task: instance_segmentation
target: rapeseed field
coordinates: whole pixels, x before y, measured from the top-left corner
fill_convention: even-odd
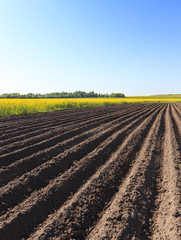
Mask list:
[[[181,102],[181,97],[176,96],[172,97],[164,97],[160,96],[156,97],[145,97],[147,96],[141,97],[142,96],[138,97],[115,98],[80,98],[74,99],[76,98],[66,99],[0,99],[0,117],[2,117],[12,115],[27,114],[41,112],[47,112],[59,110],[78,108],[89,107],[94,107],[112,105],[124,104],[139,103],[163,102]]]

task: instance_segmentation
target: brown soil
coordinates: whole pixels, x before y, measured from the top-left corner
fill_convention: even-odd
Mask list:
[[[83,240],[136,239],[151,239],[155,240],[162,239],[177,240],[181,238],[181,124],[181,104],[133,104],[107,107],[58,111],[51,113],[36,114],[4,118],[0,118],[0,240],[41,239]]]

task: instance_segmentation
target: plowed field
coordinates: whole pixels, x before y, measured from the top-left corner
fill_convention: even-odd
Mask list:
[[[2,118],[0,120],[0,240],[38,239],[58,239],[65,240],[76,239],[80,240],[139,239],[177,240],[181,238],[181,104],[139,104],[112,106],[97,108],[80,109]]]

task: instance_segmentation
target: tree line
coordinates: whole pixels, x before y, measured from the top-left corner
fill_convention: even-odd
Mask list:
[[[81,91],[76,91],[74,92],[57,92],[44,94],[36,93],[37,94],[31,93],[26,94],[12,93],[4,94],[0,95],[0,98],[10,98],[27,99],[32,99],[49,98],[123,98],[126,96],[122,93],[117,93],[105,94],[95,93],[94,91],[86,93],[87,92]]]

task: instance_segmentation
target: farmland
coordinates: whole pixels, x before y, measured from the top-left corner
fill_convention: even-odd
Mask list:
[[[91,240],[110,239],[171,239],[176,240],[181,238],[181,162],[181,103],[160,103],[136,104],[126,104],[93,108],[85,108],[17,116],[6,117],[0,118],[0,183],[1,187],[0,196],[0,239],[6,240],[33,239]],[[130,102],[134,100],[130,98]]]
[[[112,105],[126,104],[139,103],[156,103],[177,102],[175,103],[181,102],[181,95],[159,95],[157,96],[146,96],[119,98],[78,98],[72,99],[74,98],[68,99],[0,99],[0,117],[3,117],[12,115],[27,114],[41,112],[49,112],[59,110],[72,109],[77,108],[92,107],[96,107]]]

